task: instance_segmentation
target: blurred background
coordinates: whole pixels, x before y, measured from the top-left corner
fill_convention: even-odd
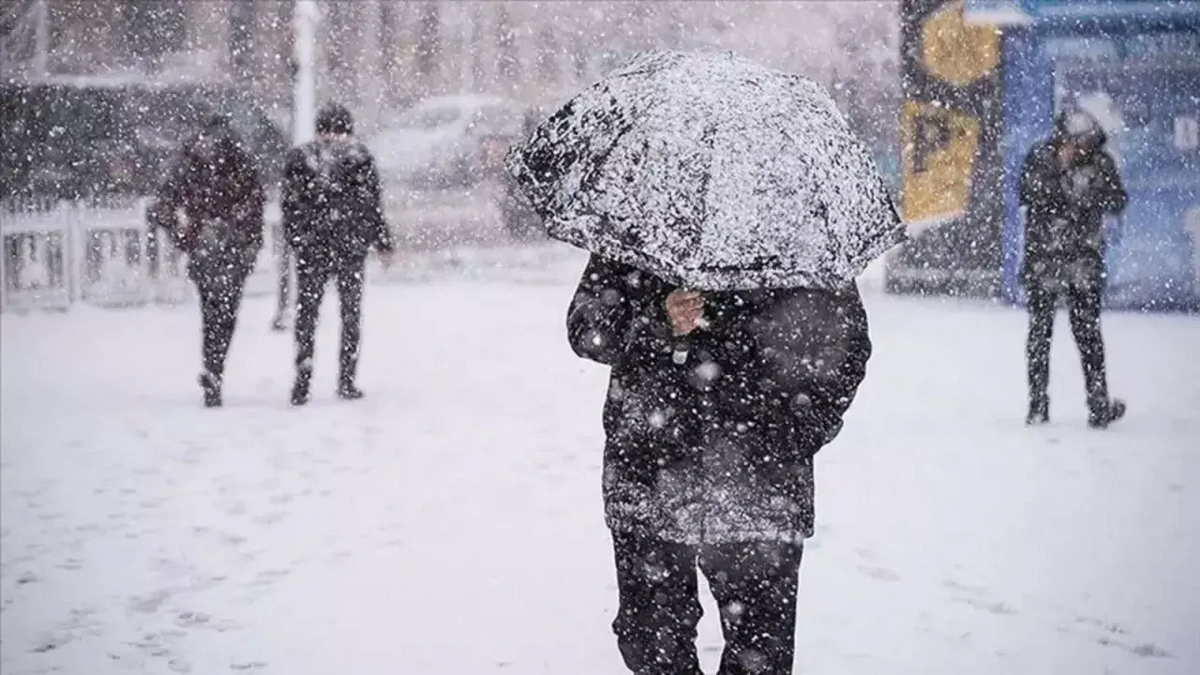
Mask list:
[[[1014,183],[1027,149],[1048,133],[1055,113],[1083,107],[1100,119],[1133,198],[1129,211],[1110,225],[1108,300],[1111,306],[1144,309],[1200,309],[1200,154],[1197,135],[1200,88],[1200,3],[1190,0],[918,0],[823,2],[744,1],[374,0],[299,2],[292,0],[7,0],[0,5],[0,129],[0,211],[6,233],[6,275],[10,299],[24,289],[17,269],[41,270],[66,297],[105,275],[100,263],[118,253],[137,268],[142,236],[128,214],[154,188],[182,137],[213,110],[229,113],[272,182],[294,134],[293,122],[302,72],[316,82],[312,103],[338,100],[355,112],[358,134],[376,154],[385,183],[387,214],[403,247],[411,252],[538,241],[538,224],[505,180],[500,164],[506,148],[565,100],[640,49],[730,49],[773,67],[800,73],[826,86],[873,155],[915,239],[876,267],[871,278],[890,291],[978,296],[1023,302],[1017,278],[1023,229]],[[90,208],[74,216],[87,222],[130,223],[115,233],[69,235],[64,216],[47,219],[49,210]],[[65,255],[82,246],[84,264],[72,292]],[[299,30],[306,5],[313,8],[310,31]]]
[[[893,155],[899,95],[897,2],[571,2],[430,0],[403,2],[360,1],[321,2],[315,52],[317,100],[339,100],[355,111],[362,137],[402,130],[434,130],[453,121],[453,112],[502,117],[506,111],[548,111],[638,50],[653,48],[710,48],[735,50],[772,66],[805,74],[829,87],[881,159]],[[172,83],[175,89],[220,89],[220,105],[244,111],[244,127],[259,134],[260,112],[284,134],[288,133],[294,72],[294,2],[217,0],[200,3],[177,0],[14,0],[5,4],[4,78],[53,83],[87,91],[76,96],[139,98],[138,88]],[[171,136],[169,121],[187,124],[178,103],[125,122],[148,136]],[[125,107],[138,110],[144,102],[132,101]],[[423,106],[426,114],[409,114],[415,106]],[[407,134],[405,140],[419,142],[419,135]]]

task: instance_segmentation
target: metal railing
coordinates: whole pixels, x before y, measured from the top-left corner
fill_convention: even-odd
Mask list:
[[[0,200],[0,311],[24,311],[36,309],[66,309],[78,303],[109,307],[188,303],[193,300],[193,292],[185,273],[185,256],[160,232],[147,227],[145,216],[146,198],[104,198],[88,201]],[[245,291],[249,296],[274,293],[273,236],[278,219],[278,205],[268,207],[267,241]]]

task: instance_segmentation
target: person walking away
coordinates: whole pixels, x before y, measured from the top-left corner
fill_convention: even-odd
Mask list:
[[[173,239],[177,247],[188,255],[187,274],[197,288],[201,309],[203,371],[199,377],[206,407],[216,407],[222,405],[222,385],[226,359],[235,328],[246,279],[252,271],[263,242],[265,193],[258,170],[241,139],[224,116],[215,115],[208,119],[196,135],[184,143],[179,161],[159,189],[146,214],[151,226],[164,228]]]
[[[1063,297],[1068,305],[1070,325],[1082,362],[1090,427],[1102,429],[1124,416],[1126,403],[1109,397],[1100,317],[1105,283],[1103,215],[1121,213],[1129,201],[1113,159],[1105,150],[1106,135],[1096,120],[1085,112],[1060,114],[1051,137],[1032,148],[1025,160],[1020,183],[1019,202],[1026,207],[1025,245],[1022,278],[1027,294],[1029,317],[1027,352],[1029,409],[1026,421],[1029,426],[1049,422],[1049,356],[1057,299]]]
[[[787,289],[703,294],[672,288],[657,276],[592,255],[570,306],[567,324],[570,345],[579,356],[611,366],[611,380],[602,418],[606,435],[603,480],[606,517],[614,544],[620,610],[613,626],[625,664],[636,675],[700,675],[695,640],[700,615],[696,567],[704,574],[719,605],[726,644],[719,671],[723,675],[792,673],[799,570],[804,539],[814,533],[813,455],[840,432],[843,417],[864,375],[871,348],[865,311],[853,281],[842,291]]]
[[[389,264],[394,247],[382,209],[380,180],[373,157],[366,147],[353,136],[353,120],[347,108],[331,102],[318,111],[316,126],[318,139],[290,150],[285,167],[282,203],[285,232],[295,256],[298,284],[297,310],[295,324],[296,348],[296,375],[291,397],[292,405],[305,405],[309,399],[313,364],[315,331],[324,290],[331,277],[336,279],[342,322],[337,395],[344,399],[358,399],[364,395],[355,385],[360,343],[361,308],[367,255],[372,246],[382,254],[384,265]]]

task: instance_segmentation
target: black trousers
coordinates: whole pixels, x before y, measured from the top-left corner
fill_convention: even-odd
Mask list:
[[[316,329],[325,288],[331,278],[335,278],[341,313],[341,344],[339,360],[339,385],[353,384],[356,373],[361,335],[361,312],[365,270],[365,256],[339,259],[314,259],[300,252],[296,257],[298,288],[297,309],[295,325],[297,378],[306,382],[312,373]]]
[[[235,254],[217,256],[210,259],[199,259],[195,256],[189,261],[188,272],[197,289],[200,301],[202,332],[202,360],[204,370],[219,382],[222,378],[229,347],[236,328],[237,317],[246,281],[252,269]]]
[[[698,597],[697,567],[705,576],[720,607],[722,631],[726,642],[719,670],[720,675],[764,674],[789,675],[793,668],[797,594],[802,547],[799,543],[754,542],[696,547],[666,542],[651,537],[613,532],[620,607],[613,626],[625,664],[634,675],[701,675],[695,641],[702,611]]]
[[[1100,324],[1103,284],[1097,279],[1094,283],[1079,283],[1059,286],[1035,281],[1026,285],[1028,299],[1029,325],[1027,344],[1028,383],[1031,406],[1048,406],[1049,357],[1057,299],[1061,294],[1068,304],[1070,326],[1081,358],[1089,410],[1098,413],[1105,410],[1109,401],[1106,374],[1104,346]]]

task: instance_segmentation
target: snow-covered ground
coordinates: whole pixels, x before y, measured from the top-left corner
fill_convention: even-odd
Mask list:
[[[611,556],[599,506],[600,410],[607,372],[573,357],[566,345],[562,321],[578,267],[573,259],[509,274],[500,262],[486,275],[400,274],[409,281],[369,288],[361,382],[369,397],[351,404],[332,397],[337,329],[332,294],[321,326],[316,400],[306,409],[288,409],[291,337],[268,332],[270,298],[248,299],[232,352],[225,409],[201,410],[194,380],[198,357],[196,308],[99,310],[3,317],[0,380],[0,668],[6,675],[259,672],[291,675],[529,673],[617,675],[623,671],[608,625],[616,608]],[[877,351],[843,434],[818,460],[818,534],[809,544],[802,573],[797,671],[845,675],[1182,674],[1200,673],[1200,319],[1115,313],[1105,317],[1113,389],[1130,400],[1130,417],[1107,433],[1086,429],[1079,368],[1061,315],[1053,362],[1053,425],[1024,428],[1023,315],[1013,310],[972,303],[871,296],[867,297]],[[714,666],[719,633],[711,603],[700,634],[705,664]]]

